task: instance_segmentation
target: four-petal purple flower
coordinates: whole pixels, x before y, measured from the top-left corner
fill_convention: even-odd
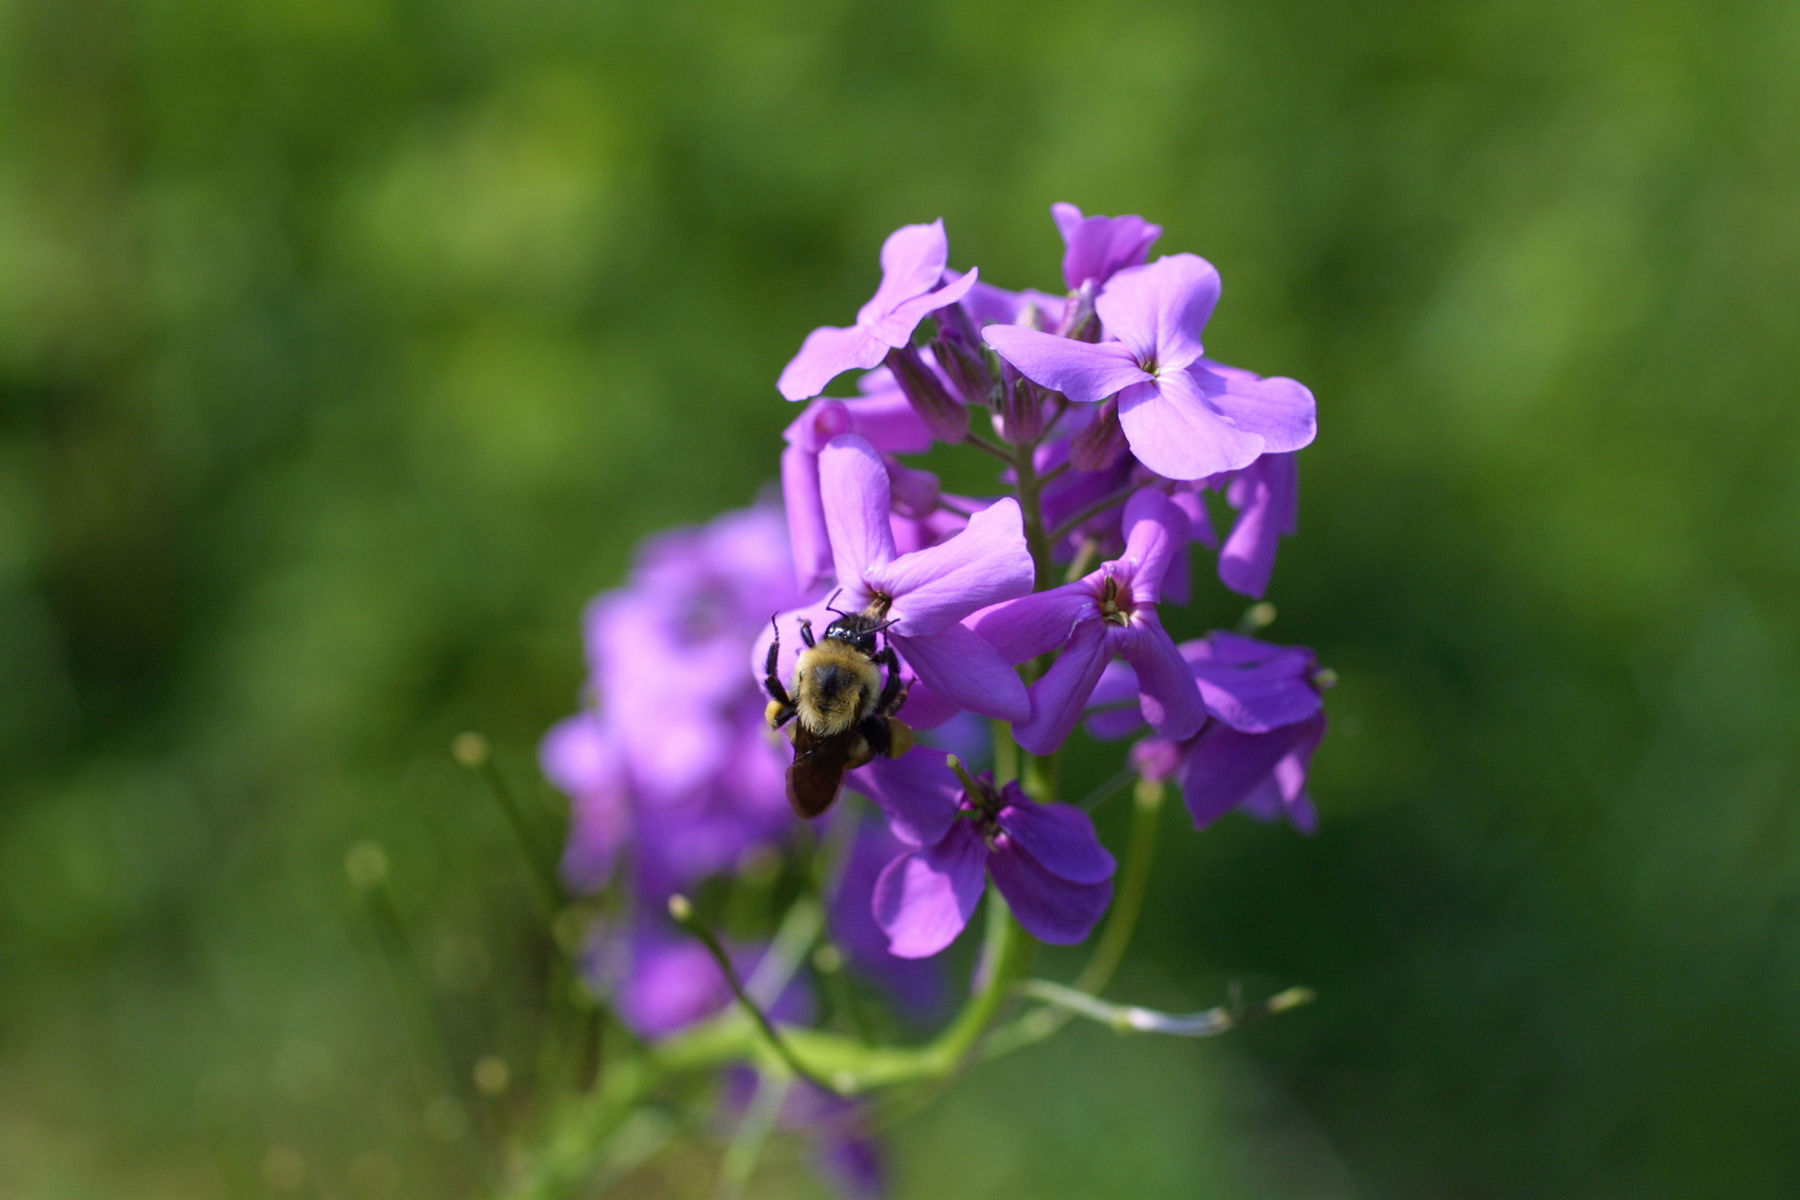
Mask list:
[[[796,401],[816,397],[836,376],[847,370],[876,368],[891,350],[906,346],[920,323],[933,311],[960,301],[979,278],[975,269],[945,281],[949,245],[941,219],[930,224],[904,226],[889,237],[881,249],[882,280],[874,296],[858,312],[856,324],[850,327],[820,327],[808,335],[796,357],[783,369],[776,387],[785,398]]]
[[[1312,442],[1316,428],[1312,393],[1290,379],[1264,379],[1205,360],[1201,333],[1220,295],[1220,278],[1211,264],[1192,254],[1178,254],[1116,273],[1095,302],[1109,340],[1092,344],[1019,326],[989,325],[983,338],[1024,376],[1077,402],[1092,403],[1117,395],[1118,419],[1134,455],[1154,472],[1172,479],[1189,480],[1243,468],[1265,453],[1295,451]]]
[[[1125,553],[1075,582],[990,608],[978,615],[973,627],[1011,662],[1022,662],[1061,647],[1060,657],[1031,690],[1032,711],[1028,720],[1014,728],[1018,743],[1034,753],[1052,753],[1072,730],[1108,662],[1121,655],[1137,669],[1143,714],[1165,737],[1190,737],[1204,716],[1195,682],[1155,611],[1164,577],[1176,555],[1188,545],[1189,519],[1161,492],[1143,488],[1126,503],[1123,521],[1126,534]]]
[[[1058,945],[1084,941],[1110,903],[1116,862],[1100,843],[1088,813],[1067,804],[1039,805],[1014,781],[996,789],[987,775],[964,784],[942,753],[920,747],[899,760],[877,760],[859,771],[859,785],[887,813],[894,836],[913,848],[886,866],[874,886],[874,918],[889,937],[889,952],[900,958],[929,957],[948,947],[968,924],[990,876],[1022,926],[1037,939]]]

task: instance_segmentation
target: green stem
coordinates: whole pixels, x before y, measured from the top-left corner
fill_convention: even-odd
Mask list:
[[[1093,956],[1073,986],[1079,992],[1091,994],[1103,991],[1115,973],[1133,937],[1147,891],[1159,818],[1165,795],[1165,785],[1142,780],[1135,794],[1136,804],[1125,858],[1112,910]],[[985,1048],[985,1058],[1005,1055],[1053,1035],[1067,1025],[1074,1014],[1065,1008],[1045,1007],[1035,1009],[994,1034]]]
[[[1107,986],[1128,949],[1143,908],[1152,866],[1157,829],[1165,794],[1165,784],[1143,779],[1136,790],[1132,826],[1129,834],[1127,855],[1114,906],[1093,956],[1074,984],[1077,990],[1097,994]]]

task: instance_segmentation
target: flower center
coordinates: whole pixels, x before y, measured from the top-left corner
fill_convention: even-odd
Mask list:
[[[1099,609],[1103,621],[1122,626],[1129,625],[1132,608],[1129,594],[1123,587],[1117,577],[1109,574],[1104,581],[1099,602]]]

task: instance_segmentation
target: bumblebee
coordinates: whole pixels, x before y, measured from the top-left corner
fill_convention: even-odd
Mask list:
[[[895,757],[909,750],[913,741],[911,729],[893,717],[905,701],[906,688],[892,644],[878,645],[878,635],[892,623],[870,613],[845,613],[832,609],[839,616],[828,625],[822,638],[815,640],[810,620],[799,619],[800,635],[805,646],[796,663],[791,694],[778,678],[779,626],[766,658],[764,687],[771,699],[765,712],[770,728],[778,730],[793,721],[790,736],[796,753],[786,775],[787,796],[796,814],[806,819],[821,816],[835,800],[845,771],[864,765],[877,755]]]

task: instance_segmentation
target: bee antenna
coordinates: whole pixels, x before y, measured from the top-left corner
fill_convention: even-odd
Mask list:
[[[843,589],[840,587],[834,591],[824,604],[827,610],[841,616],[846,616],[851,615],[835,607],[833,603]]]

